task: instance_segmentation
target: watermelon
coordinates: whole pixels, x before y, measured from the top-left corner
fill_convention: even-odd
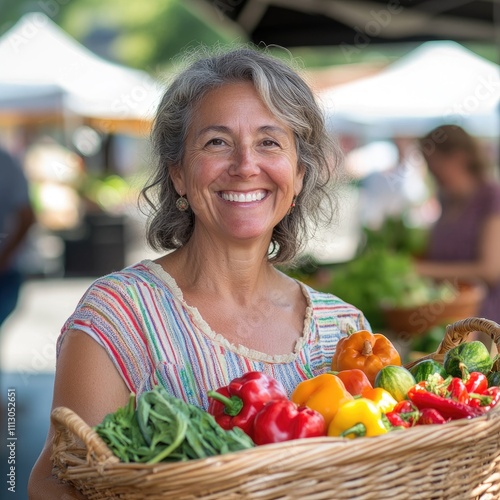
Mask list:
[[[409,389],[415,385],[416,381],[413,375],[407,369],[402,366],[391,365],[387,365],[378,372],[375,378],[374,387],[381,387],[391,394],[397,402],[404,400]]]
[[[477,371],[487,375],[490,371],[493,365],[493,361],[490,356],[488,348],[480,341],[471,341],[454,347],[446,352],[443,363],[446,373],[455,377],[462,377],[462,371],[459,364],[463,363],[469,372]]]
[[[489,387],[496,386],[500,386],[500,372],[496,371],[492,371],[487,374],[488,383]]]
[[[420,361],[412,367],[409,371],[414,377],[417,383],[421,381],[426,381],[429,376],[436,373],[440,375],[445,379],[447,375],[443,365],[434,360],[430,359],[426,359]]]

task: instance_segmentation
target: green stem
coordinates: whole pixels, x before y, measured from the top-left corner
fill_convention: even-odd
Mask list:
[[[487,395],[483,395],[475,393],[469,393],[469,397],[474,399],[478,399],[480,402],[480,406],[484,406],[488,405],[492,402],[493,398],[492,396]]]
[[[470,378],[470,374],[468,369],[464,362],[460,362],[459,364],[459,368],[461,372],[462,378],[462,379],[465,383]]]
[[[357,423],[351,427],[343,431],[340,435],[340,437],[345,437],[349,435],[349,434],[353,434],[357,437],[362,437],[366,435],[366,425],[360,422],[358,423]]]
[[[188,426],[188,421],[184,417],[180,415],[176,415],[177,425],[177,433],[175,438],[173,442],[158,454],[146,462],[148,464],[154,464],[159,462],[163,460],[179,447],[185,438]]]
[[[224,412],[228,415],[235,416],[239,414],[243,407],[243,401],[240,397],[236,396],[232,396],[229,398],[223,395],[216,391],[211,390],[207,392],[208,397],[217,400],[225,406]]]

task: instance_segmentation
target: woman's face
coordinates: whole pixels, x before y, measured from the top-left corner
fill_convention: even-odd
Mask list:
[[[216,238],[237,241],[253,239],[263,237],[270,238],[273,229],[286,214],[292,202],[293,196],[298,194],[302,187],[303,173],[299,171],[295,140],[292,130],[272,114],[262,102],[252,84],[244,82],[225,85],[208,93],[194,111],[194,117],[188,131],[182,164],[172,171],[172,179],[178,193],[185,194],[196,217],[195,231],[201,230]]]
[[[439,186],[442,190],[451,194],[461,194],[467,192],[471,185],[475,182],[475,178],[470,172],[468,168],[468,162],[466,154],[461,151],[446,153],[435,150],[427,159],[429,169],[435,178]]]

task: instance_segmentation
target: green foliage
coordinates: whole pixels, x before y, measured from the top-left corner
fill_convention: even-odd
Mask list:
[[[381,330],[386,328],[382,307],[406,308],[419,306],[433,301],[448,298],[454,291],[448,284],[438,285],[433,281],[418,274],[414,261],[414,255],[422,253],[426,243],[426,233],[423,229],[407,227],[403,219],[388,219],[379,230],[365,230],[365,241],[361,252],[351,261],[320,268],[312,259],[303,259],[296,268],[288,271],[291,276],[311,284],[314,288],[334,294],[357,307],[363,312],[375,330]]]
[[[323,290],[333,293],[349,303],[359,308],[365,315],[374,329],[380,329],[384,327],[384,322],[380,306],[383,301],[390,301],[401,296],[406,287],[405,278],[414,273],[410,257],[405,254],[400,254],[379,247],[375,247],[365,251],[362,255],[345,264],[338,265],[333,268],[331,281]]]
[[[115,412],[107,415],[94,429],[118,458],[124,462],[155,463],[166,461],[182,461],[217,455],[250,448],[254,446],[253,442],[241,429],[237,428],[227,431],[218,425],[212,415],[202,409],[169,395],[162,387],[158,386],[140,395],[134,411],[135,396],[131,395],[129,403]]]
[[[126,64],[153,72],[169,64],[185,48],[202,44],[208,46],[220,43],[227,43],[234,38],[234,34],[223,31],[214,24],[205,20],[185,2],[178,0],[151,0],[147,2],[130,2],[123,0],[108,0],[104,2],[97,0],[74,0],[67,5],[61,20],[61,25],[82,38],[98,25],[111,28],[117,32],[112,45],[114,57]]]
[[[227,44],[235,40],[237,33],[217,21],[216,10],[207,3],[207,8],[202,11],[194,4],[181,0],[149,0],[145,2],[137,2],[125,0],[71,0],[71,2],[19,0],[7,2],[2,7],[2,21],[0,25],[0,35],[11,27],[23,14],[33,11],[43,12],[70,35],[83,44],[94,31],[103,30],[113,37],[107,56],[129,66],[140,68],[152,73],[171,63],[181,50],[193,45]]]
[[[401,252],[413,255],[421,255],[427,246],[427,237],[428,233],[427,229],[419,227],[410,227],[405,221],[403,217],[388,217],[380,228],[375,230],[373,229],[365,228],[366,242],[366,247],[371,248],[375,246],[390,249],[396,252]]]
[[[444,337],[445,331],[445,325],[440,325],[431,328],[426,332],[424,334],[412,337],[411,341],[410,350],[422,353],[432,353],[437,351],[439,345]]]

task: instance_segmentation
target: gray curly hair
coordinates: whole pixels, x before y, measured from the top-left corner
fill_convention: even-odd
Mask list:
[[[151,179],[141,192],[150,209],[146,235],[149,245],[156,250],[172,250],[183,246],[189,241],[194,229],[195,217],[192,211],[180,212],[175,205],[178,196],[170,176],[172,166],[180,164],[184,153],[184,145],[188,129],[198,104],[209,91],[229,83],[251,81],[269,110],[292,129],[295,138],[299,165],[304,170],[303,187],[296,200],[295,209],[274,227],[268,257],[269,261],[276,264],[289,264],[295,259],[318,224],[331,222],[336,205],[330,195],[329,185],[333,174],[337,173],[341,154],[337,145],[327,132],[323,115],[310,88],[294,69],[265,50],[246,46],[214,54],[195,54],[196,59],[173,80],[166,91],[158,108],[153,125],[151,138],[156,167]]]

